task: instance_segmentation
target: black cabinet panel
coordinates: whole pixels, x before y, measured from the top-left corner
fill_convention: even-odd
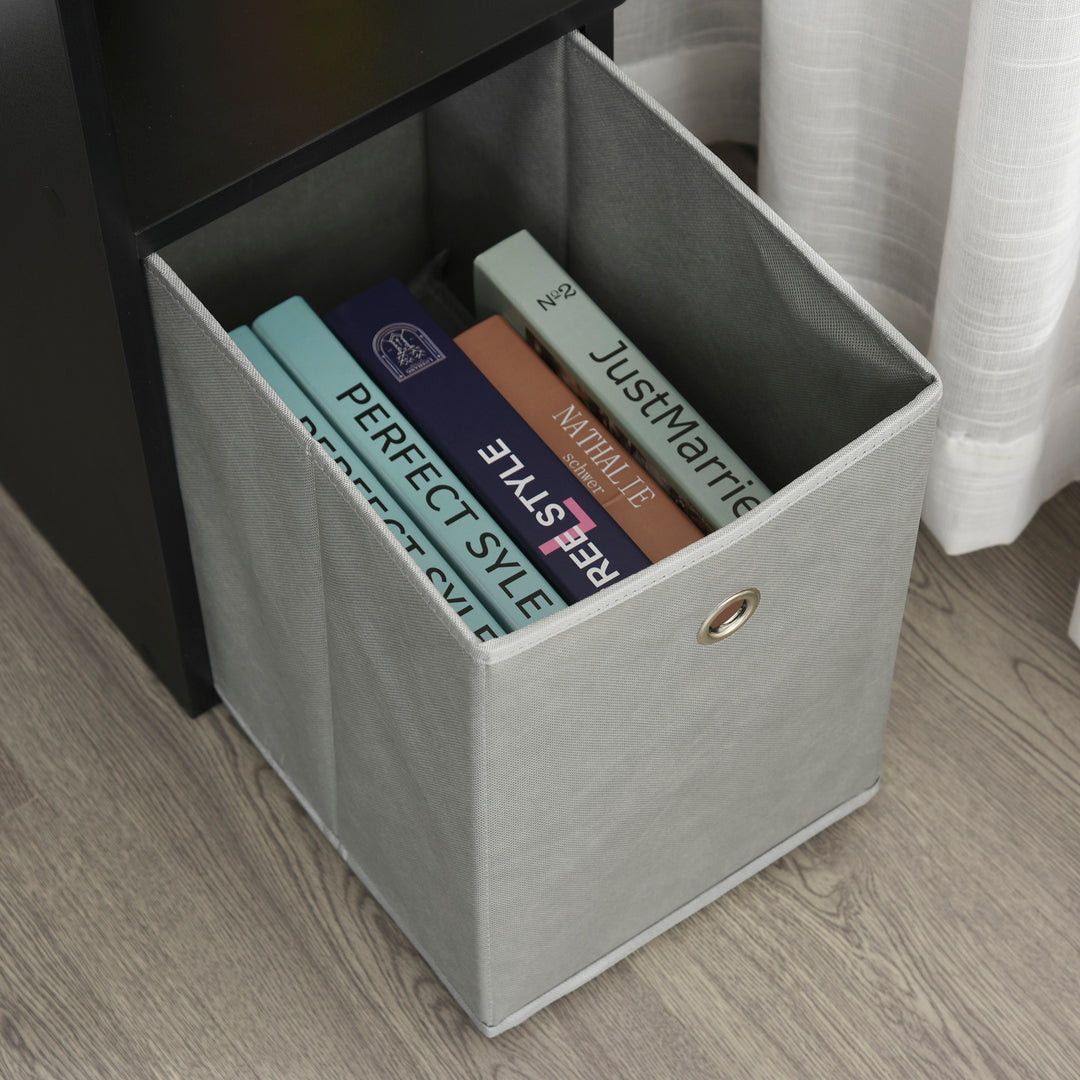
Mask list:
[[[0,179],[0,336],[0,480],[173,692],[193,712],[213,698],[180,507],[166,432],[149,455],[144,440],[150,413],[142,386],[134,386],[124,347],[125,333],[138,321],[117,302],[72,75],[55,6],[28,0],[14,0],[4,7],[0,47],[0,131],[4,137]],[[155,372],[155,356],[138,357]]]
[[[213,217],[555,37],[610,12],[613,0],[502,0],[495,2],[432,0],[190,0],[183,4],[159,4],[136,0],[96,0],[96,10],[129,210],[136,232],[145,232],[141,250],[153,249]],[[279,164],[269,175],[256,176],[274,162]]]
[[[153,329],[139,257],[580,24],[609,41],[614,0],[256,0],[188,0],[184,4],[131,0],[12,0],[0,6],[0,330],[0,479],[171,690],[194,713],[214,700]]]

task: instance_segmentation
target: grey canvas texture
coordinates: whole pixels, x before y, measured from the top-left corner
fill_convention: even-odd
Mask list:
[[[712,156],[585,40],[573,34],[175,244],[146,265],[214,674],[221,696],[477,1024],[490,1033],[520,1019],[755,866],[865,797],[878,780],[890,685],[941,385],[925,361]],[[224,332],[297,292],[321,310],[393,273],[406,279],[437,251],[451,249],[450,283],[467,303],[471,257],[520,227],[528,227],[778,491],[758,508],[689,548],[551,617],[491,643],[476,641],[323,449],[315,444]],[[697,628],[721,599],[751,585],[763,595],[757,614],[729,640],[700,646]]]

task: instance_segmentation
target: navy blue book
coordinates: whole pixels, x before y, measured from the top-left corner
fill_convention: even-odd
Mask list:
[[[581,599],[651,564],[645,555],[428,314],[400,282],[392,278],[336,307],[324,320],[372,378],[393,399],[568,602]]]

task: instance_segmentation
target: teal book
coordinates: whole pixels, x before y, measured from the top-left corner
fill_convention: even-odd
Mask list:
[[[518,629],[567,606],[564,601],[493,518],[301,297],[292,297],[255,319],[252,328],[330,423],[425,532],[434,538],[462,580],[467,581],[485,606],[507,630]]]
[[[703,530],[719,528],[752,509],[772,492],[655,366],[633,344],[527,231],[522,230],[479,255],[474,262],[476,316],[503,315],[598,413],[616,435]]]
[[[472,632],[481,640],[490,640],[503,635],[504,629],[451,566],[449,562],[387,490],[382,486],[321,412],[249,327],[243,326],[229,332],[230,336],[313,438],[327,450],[420,567]]]

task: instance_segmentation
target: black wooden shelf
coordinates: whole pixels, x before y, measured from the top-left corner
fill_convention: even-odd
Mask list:
[[[181,5],[137,0],[23,0],[0,10],[0,184],[0,327],[6,347],[0,358],[0,479],[177,698],[194,714],[214,701],[153,327],[140,258],[578,26],[610,53],[615,0],[191,0]]]
[[[216,0],[192,0],[181,6],[98,0],[96,8],[103,69],[128,210],[141,255],[151,252],[577,27],[610,23],[611,0],[525,0],[496,4],[433,3],[429,0],[323,0],[305,5],[281,0],[224,5]]]

